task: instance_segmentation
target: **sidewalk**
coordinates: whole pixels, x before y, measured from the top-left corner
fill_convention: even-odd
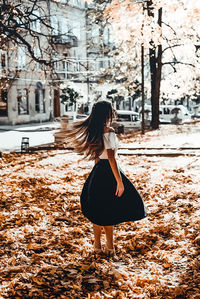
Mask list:
[[[119,147],[119,154],[126,155],[169,155],[173,156],[189,154],[194,155],[200,155],[200,144],[199,140],[200,132],[200,122],[189,124],[184,124],[180,126],[170,125],[161,125],[159,130],[146,132],[145,135],[141,135],[141,132],[135,132],[122,136]],[[29,147],[35,147],[54,143],[54,133],[60,130],[60,122],[54,122],[36,123],[32,124],[9,126],[4,125],[0,127],[0,152],[6,152],[21,151],[21,145],[22,137],[29,137]]]
[[[47,122],[43,123],[38,123],[18,125],[10,126],[12,125],[0,125],[0,152],[7,152],[20,151],[21,149],[21,145],[22,137],[28,137],[29,139],[29,146],[36,146],[44,144],[46,144],[54,142],[54,134],[60,127],[60,122]]]
[[[60,128],[60,122],[58,121],[54,121],[50,122],[34,123],[33,123],[17,125],[0,125],[0,132],[3,131],[12,131],[29,132],[48,131],[55,130]]]

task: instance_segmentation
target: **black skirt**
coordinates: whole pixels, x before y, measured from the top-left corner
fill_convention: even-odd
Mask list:
[[[81,208],[83,215],[89,219],[92,223],[103,226],[114,225],[124,222],[133,221],[139,220],[145,218],[147,215],[146,209],[143,201],[140,195],[134,186],[119,167],[120,172],[124,186],[124,192],[120,198],[115,195],[116,191],[117,183],[109,163],[108,159],[100,159],[100,161],[94,166],[85,183],[83,187],[80,199],[81,203]]]

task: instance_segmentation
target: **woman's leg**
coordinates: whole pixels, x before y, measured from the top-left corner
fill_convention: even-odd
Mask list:
[[[98,249],[101,249],[101,234],[102,230],[101,232],[102,227],[98,225],[94,224],[93,223],[94,237],[94,247]]]
[[[106,245],[108,249],[114,249],[113,238],[113,233],[114,227],[112,226],[104,226],[104,228],[106,236],[106,241],[107,241]]]

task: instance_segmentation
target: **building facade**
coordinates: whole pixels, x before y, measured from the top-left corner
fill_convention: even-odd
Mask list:
[[[22,45],[15,46],[10,43],[7,50],[0,49],[0,79],[3,84],[0,94],[0,124],[17,124],[33,122],[39,122],[51,120],[62,115],[64,108],[60,103],[59,94],[60,90],[59,86],[64,81],[71,80],[69,71],[73,72],[80,69],[77,61],[86,60],[86,42],[85,19],[85,3],[74,0],[71,0],[68,6],[62,4],[58,5],[56,2],[52,1],[43,10],[34,12],[39,15],[47,11],[52,32],[51,31],[53,47],[55,50],[53,54],[51,52],[53,64],[44,70],[42,65],[32,60],[27,54],[25,47]],[[39,33],[45,30],[42,23],[38,20],[31,24],[34,30]],[[40,49],[33,46],[34,54],[40,56]],[[40,41],[41,47],[46,49],[45,41],[41,36]],[[85,94],[85,86],[80,83],[80,87]],[[76,63],[69,62],[76,59]],[[26,38],[31,40],[31,36]]]
[[[44,7],[40,10],[35,11],[35,15],[41,16],[45,13],[51,27],[51,42],[53,51],[49,54],[53,62],[49,68],[44,68],[42,64],[36,62],[27,55],[27,51],[24,45],[13,46],[10,42],[8,49],[0,49],[0,80],[5,83],[0,93],[0,124],[19,124],[33,122],[42,122],[52,120],[65,114],[70,110],[79,109],[67,104],[60,104],[60,85],[73,82],[73,86],[81,94],[81,99],[79,106],[86,108],[85,110],[89,111],[92,103],[101,96],[106,97],[106,93],[111,87],[106,85],[99,88],[97,72],[110,66],[111,60],[106,54],[101,51],[99,46],[100,40],[100,34],[98,26],[95,24],[88,25],[87,13],[87,5],[84,1],[72,0],[69,1],[61,0],[58,5],[57,1],[47,1]],[[33,45],[35,57],[41,57],[41,48],[48,52],[48,45],[46,45],[46,40],[40,37],[40,49],[37,45]],[[110,29],[105,26],[103,34],[104,45],[112,48]],[[45,29],[39,18],[30,24],[35,32],[42,33]],[[28,38],[31,43],[31,36]],[[89,40],[93,43],[89,45]]]

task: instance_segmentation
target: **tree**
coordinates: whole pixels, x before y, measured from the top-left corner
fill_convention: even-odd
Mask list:
[[[14,46],[23,45],[30,56],[33,59],[37,62],[46,65],[50,65],[53,63],[51,55],[53,51],[57,51],[56,45],[59,39],[63,39],[69,35],[68,31],[64,32],[66,33],[56,32],[54,25],[52,21],[50,7],[51,3],[58,5],[60,1],[50,0],[46,1],[42,0],[25,0],[17,1],[3,0],[0,6],[0,12],[1,16],[0,23],[0,48],[5,50],[10,42]],[[40,52],[40,57],[34,50],[38,45]],[[67,1],[64,8],[66,9]],[[46,47],[44,47],[44,43],[46,43]]]
[[[115,37],[128,60],[131,60],[133,56],[133,51],[137,53],[140,49],[141,43],[147,50],[149,47],[149,62],[151,85],[152,121],[152,127],[155,129],[159,127],[159,102],[160,94],[165,94],[162,90],[162,81],[167,81],[172,72],[178,74],[188,91],[192,88],[185,77],[186,69],[189,70],[191,79],[197,77],[194,60],[196,59],[194,47],[194,41],[198,39],[198,30],[200,23],[199,15],[200,11],[200,7],[198,3],[194,1],[185,1],[176,0],[170,1],[162,0],[158,1],[154,0],[140,1],[120,1],[114,0],[108,7],[106,11],[106,16],[112,24],[115,32]],[[176,92],[177,88],[175,81],[171,81],[171,85],[169,91],[168,96]],[[185,47],[190,48],[190,57],[184,54]],[[143,11],[143,6],[146,8]],[[180,89],[180,85],[177,87]],[[137,59],[137,64],[139,59]]]
[[[75,90],[75,86],[68,84],[61,84],[60,89],[61,87],[61,95],[60,93],[61,103],[64,104],[69,104],[69,106],[72,106],[77,103],[77,100],[82,97],[79,92]]]
[[[159,110],[160,88],[161,81],[162,63],[162,44],[159,44],[156,50],[156,45],[155,47],[153,40],[151,43],[152,48],[149,48],[149,59],[151,78],[151,98],[152,116],[151,125],[153,129],[158,129],[159,127]],[[151,0],[147,2],[147,6],[148,16],[154,18],[153,6],[153,1]],[[162,8],[158,8],[158,24],[161,28],[162,24]]]
[[[120,89],[119,91],[116,89],[110,89],[112,90],[108,91],[107,95],[107,99],[111,99],[113,104],[117,105],[116,106],[116,109],[120,109],[120,103],[124,100],[124,96],[120,94]]]

